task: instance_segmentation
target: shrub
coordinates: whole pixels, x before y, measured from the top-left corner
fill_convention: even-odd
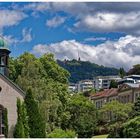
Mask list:
[[[70,130],[66,130],[66,131],[59,128],[56,129],[49,134],[48,133],[48,138],[75,138],[76,137],[76,133],[74,131]]]

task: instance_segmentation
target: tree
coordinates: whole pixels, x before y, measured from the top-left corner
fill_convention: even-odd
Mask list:
[[[17,102],[17,116],[18,114],[17,122],[15,126],[14,137],[17,138],[25,138],[25,132],[23,131],[25,131],[22,119],[22,107],[20,99],[18,97]]]
[[[109,89],[110,87],[110,89],[113,88],[117,88],[118,86],[117,82],[115,80],[111,80],[110,85]]]
[[[139,116],[140,116],[140,97],[138,97],[136,103],[135,101],[134,106],[132,110],[132,117]]]
[[[29,131],[28,119],[26,107],[24,101],[21,106],[22,108],[22,119],[24,130],[25,138],[29,138],[29,133],[30,129]]]
[[[75,138],[76,137],[76,133],[74,131],[70,130],[63,130],[59,128],[54,129],[49,135],[48,133],[48,138]]]
[[[28,122],[30,130],[30,134],[29,132],[31,138],[45,138],[46,136],[46,130],[45,130],[46,128],[45,123],[39,111],[39,107],[33,96],[33,94],[31,90],[32,89],[29,89],[26,94],[25,98],[25,102],[27,111],[27,114],[29,118],[28,117]]]
[[[129,118],[129,114],[131,113],[132,109],[132,104],[130,103],[124,104],[117,101],[114,101],[110,102],[104,105],[99,111],[101,118],[99,118],[103,121],[108,122],[108,121],[113,122],[123,122],[127,119]]]
[[[4,130],[4,134],[7,139],[8,135],[8,112],[6,107],[4,110],[4,127],[5,125]]]
[[[122,79],[126,74],[125,70],[123,69],[125,68],[120,68],[119,70],[119,74]]]
[[[99,114],[100,118],[99,117],[99,122],[101,122],[107,125],[107,127],[106,125],[108,132],[109,130],[109,135],[108,137],[114,138],[119,137],[119,135],[121,128],[122,124],[128,119],[129,119],[130,114],[132,110],[132,104],[130,103],[124,104],[117,101],[113,101],[111,102],[110,102],[106,104],[99,110]]]
[[[65,129],[67,128],[75,130],[75,131],[78,135],[79,138],[89,138],[93,136],[96,125],[97,120],[96,116],[97,112],[95,107],[94,104],[85,97],[81,95],[74,95],[69,99],[66,111],[70,112],[69,117],[70,119],[66,121],[67,123],[65,125]],[[68,113],[67,114],[68,116]],[[63,126],[64,128],[64,125]]]
[[[123,124],[122,134],[123,138],[140,138],[140,117],[138,116],[139,117],[135,117],[135,118],[130,120]]]
[[[139,75],[140,73],[140,64],[136,64],[138,65],[134,65],[133,68],[128,71],[128,73],[129,75],[134,74],[135,74]]]

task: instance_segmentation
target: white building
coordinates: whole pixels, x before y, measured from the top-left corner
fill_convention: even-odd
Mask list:
[[[69,90],[69,92],[77,92],[78,90],[78,85],[74,83],[70,83],[68,88]]]
[[[98,76],[94,78],[94,86],[97,90],[102,89],[108,89],[110,85],[111,80],[113,80],[118,81],[122,79],[118,76]]]
[[[94,88],[94,81],[92,80],[81,80],[83,81],[79,81],[78,84],[78,92],[82,92],[89,91],[89,90]]]
[[[120,85],[124,83],[135,83],[133,84],[138,83],[140,83],[140,75],[128,75],[130,76],[125,76],[124,78],[119,80],[118,83],[118,85]]]

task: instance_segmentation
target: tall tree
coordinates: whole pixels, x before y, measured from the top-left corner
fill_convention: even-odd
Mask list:
[[[67,115],[66,120],[65,122],[64,120],[65,125],[64,123],[63,126],[65,129],[68,128],[75,130],[75,131],[78,135],[79,138],[89,138],[93,136],[94,135],[94,131],[96,126],[97,118],[96,113],[97,115],[96,109],[93,103],[90,101],[85,97],[81,95],[73,95],[69,100],[67,107],[67,114],[64,115]],[[68,113],[69,111],[70,113],[70,114]],[[69,120],[67,120],[68,119],[69,117]]]
[[[14,136],[16,138],[25,138],[25,131],[22,119],[22,107],[20,99],[18,97],[17,102],[17,116],[18,114],[17,122],[15,127]]]
[[[118,86],[117,82],[115,80],[111,80],[110,85],[109,89],[110,87],[110,89],[113,88],[117,88]]]
[[[138,65],[134,65],[133,68],[128,71],[129,76],[131,74],[135,74],[139,75],[140,73],[140,64],[136,64]]]
[[[123,67],[119,69],[119,74],[122,79],[126,74],[126,73]]]
[[[140,97],[138,97],[136,103],[135,101],[134,106],[132,112],[132,117],[139,116],[140,116]]]
[[[6,107],[4,110],[4,127],[5,125],[4,129],[4,133],[6,138],[8,137],[8,111]]]
[[[30,137],[33,138],[45,138],[46,136],[46,128],[45,123],[39,111],[39,107],[37,102],[35,100],[33,96],[33,94],[30,88],[27,92],[27,93],[25,97],[25,101],[27,112],[28,118],[29,116],[28,122],[30,130]]]

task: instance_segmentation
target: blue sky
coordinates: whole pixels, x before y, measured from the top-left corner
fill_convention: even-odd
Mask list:
[[[27,3],[23,2],[15,3],[17,2],[5,3],[0,2],[0,14],[1,18],[0,23],[0,34],[5,37],[5,38],[9,44],[9,47],[11,51],[11,56],[16,57],[22,54],[26,51],[33,53],[37,56],[41,56],[45,53],[53,53],[57,59],[78,59],[78,52],[82,61],[90,61],[102,65],[114,67],[119,67],[123,66],[125,69],[129,69],[135,64],[139,63],[140,41],[140,36],[139,38],[140,30],[140,3],[111,3],[107,2],[97,3],[83,3],[85,2],[77,3],[67,3],[62,2],[56,3]]]

